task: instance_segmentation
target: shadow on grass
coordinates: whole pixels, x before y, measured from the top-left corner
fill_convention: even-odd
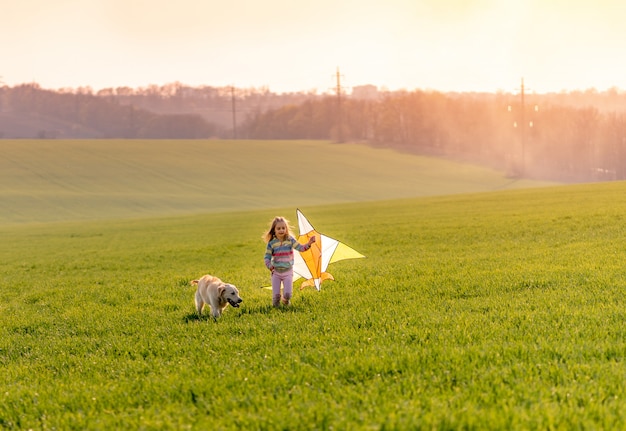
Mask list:
[[[300,307],[292,305],[288,306],[273,307],[270,303],[266,305],[263,305],[247,307],[242,306],[240,309],[226,309],[224,314],[233,314],[239,318],[245,315],[255,315],[259,314],[264,315],[269,315],[273,313],[294,313],[300,311]],[[196,312],[189,312],[181,319],[186,323],[205,321],[216,321],[220,319],[213,318],[210,312],[206,312],[199,316]]]
[[[216,321],[216,319],[211,316],[212,315],[208,313],[201,315],[199,315],[195,312],[191,312],[183,316],[182,320],[186,323],[202,321]]]
[[[283,313],[292,312],[297,312],[300,308],[297,306],[292,305],[275,307],[270,304],[265,304],[267,305],[262,305],[242,308],[239,313],[239,316],[246,315],[260,314],[264,314],[268,315],[272,313],[285,312]]]

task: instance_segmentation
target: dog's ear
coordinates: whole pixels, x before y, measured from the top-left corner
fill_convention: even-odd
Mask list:
[[[221,297],[223,294],[225,290],[225,285],[223,284],[218,287],[218,295]]]

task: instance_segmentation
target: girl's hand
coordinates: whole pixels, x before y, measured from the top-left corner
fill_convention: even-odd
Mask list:
[[[314,236],[310,238],[308,243],[309,245],[309,247],[312,243],[316,242],[316,237]]]

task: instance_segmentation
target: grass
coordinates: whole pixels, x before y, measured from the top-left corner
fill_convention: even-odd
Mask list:
[[[526,180],[514,181],[497,171],[433,158],[402,154],[386,149],[378,149],[356,144],[334,144],[316,141],[235,141],[199,140],[179,141],[155,140],[0,140],[0,224],[41,223],[75,220],[104,220],[119,218],[186,215],[192,213],[242,211],[281,207],[307,206],[462,193],[541,186],[550,184]]]
[[[382,201],[310,206],[300,208],[319,231],[343,241],[368,257],[331,264],[336,281],[324,283],[321,291],[297,290],[291,309],[272,309],[270,292],[258,287],[268,282],[260,236],[274,214],[295,218],[295,208],[290,207],[170,217],[0,226],[0,339],[0,427],[7,429],[377,429],[525,429],[623,429],[626,425],[626,393],[623,385],[626,351],[626,271],[622,264],[626,183],[621,182]],[[191,279],[210,272],[238,285],[244,301],[240,309],[229,308],[218,322],[194,315]]]

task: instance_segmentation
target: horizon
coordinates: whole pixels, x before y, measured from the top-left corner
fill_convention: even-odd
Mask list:
[[[154,86],[161,88],[171,85],[178,84],[186,88],[211,88],[224,89],[233,88],[236,90],[263,90],[265,87],[259,86],[242,87],[230,85],[212,85],[209,83],[194,85],[190,85],[183,82],[177,81],[160,84],[148,84],[135,87],[124,85],[113,87],[107,87],[95,88],[89,85],[73,87],[60,87],[56,88],[46,87],[37,82],[25,82],[8,85],[4,83],[0,75],[0,88],[5,85],[9,88],[15,88],[24,85],[34,85],[43,91],[49,91],[63,93],[67,91],[71,93],[84,89],[90,89],[92,94],[96,95],[103,90],[115,90],[119,88],[129,88],[134,91],[152,88]],[[460,91],[453,90],[447,91],[435,89],[415,88],[408,90],[403,88],[397,89],[389,89],[383,86],[378,86],[374,84],[364,84],[361,86],[354,86],[354,88],[365,86],[374,86],[377,92],[382,93],[405,92],[403,91],[415,92],[413,91],[433,92],[443,94],[504,94],[519,95],[521,91],[521,80],[516,87],[506,91],[501,90],[491,91],[474,90]],[[594,87],[575,89],[562,89],[558,91],[547,91],[543,92],[529,91],[524,83],[525,89],[525,94],[529,95],[546,96],[564,94],[586,93],[591,92],[598,94],[609,93],[614,91],[621,95],[626,93],[626,88],[618,87],[608,87],[600,90]],[[267,88],[270,93],[278,95],[297,94],[319,96],[336,96],[336,89],[330,88],[325,92],[321,92],[310,93],[311,90],[299,90],[280,92]],[[352,89],[347,91],[342,87],[342,95],[352,96]]]
[[[335,88],[338,68],[343,89],[372,84],[381,90],[428,90],[444,92],[517,92],[523,77],[528,92],[545,93],[626,88],[626,60],[618,55],[626,33],[620,21],[626,14],[626,5],[617,0],[553,0],[548,3],[537,0],[391,0],[382,4],[374,0],[365,0],[353,7],[350,1],[287,2],[283,0],[269,0],[262,4],[249,0],[234,0],[225,5],[214,1],[180,0],[174,4],[163,0],[152,1],[149,10],[141,0],[95,0],[90,2],[27,0],[6,5],[0,18],[0,33],[6,41],[0,51],[6,60],[0,70],[0,84],[12,86],[34,82],[46,89],[91,87],[95,92],[105,88],[161,86],[177,82],[192,87],[268,88],[272,93],[329,93]]]

